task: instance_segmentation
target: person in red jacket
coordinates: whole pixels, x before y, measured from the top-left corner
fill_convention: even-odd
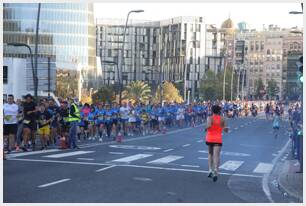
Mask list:
[[[217,181],[220,161],[220,155],[222,144],[222,131],[228,132],[228,128],[226,126],[224,118],[220,115],[221,113],[221,107],[217,105],[213,105],[215,106],[212,106],[212,116],[209,116],[207,120],[207,126],[205,130],[206,132],[207,130],[206,139],[206,143],[208,146],[208,160],[209,172],[208,177],[212,177],[214,182]]]

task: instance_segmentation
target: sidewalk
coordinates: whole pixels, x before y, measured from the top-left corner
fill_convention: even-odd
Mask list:
[[[290,196],[298,200],[298,201],[303,202],[303,173],[295,173],[300,170],[300,166],[298,160],[296,160],[288,159],[283,163],[281,168],[280,169],[280,173],[278,178],[279,188],[285,192]]]

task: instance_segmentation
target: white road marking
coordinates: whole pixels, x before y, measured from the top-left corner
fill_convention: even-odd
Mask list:
[[[95,159],[89,158],[76,158],[79,160],[84,160],[93,161]]]
[[[68,178],[66,179],[64,179],[56,181],[42,185],[38,186],[39,188],[43,188],[57,184],[65,182],[71,180]]]
[[[109,154],[123,154],[125,153],[119,152],[109,152]]]
[[[112,165],[110,166],[96,170],[96,172],[100,172],[114,167],[117,165]]]
[[[269,173],[272,169],[273,168],[273,164],[269,163],[259,163],[256,168],[255,168],[253,172],[256,173],[264,173],[262,174],[266,173]]]
[[[191,144],[186,144],[181,147],[184,147],[191,146],[189,145]]]
[[[196,142],[200,143],[204,141],[203,140],[199,140]]]
[[[207,160],[209,158],[205,157],[198,157],[198,159],[206,159]]]
[[[95,151],[73,151],[75,152],[71,152],[65,153],[57,154],[45,156],[43,157],[52,158],[59,158],[73,156],[85,154],[92,153]]]
[[[237,156],[242,156],[246,157],[247,156],[252,156],[249,154],[244,153],[230,152],[221,152],[222,155]]]
[[[118,159],[114,160],[111,161],[113,162],[129,162],[134,161],[148,157],[152,156],[152,154],[137,154],[135,155],[134,155]]]
[[[110,145],[108,146],[114,148],[127,149],[131,149],[146,150],[158,150],[162,148],[154,147],[146,146],[130,145]]]
[[[231,171],[234,171],[238,169],[244,162],[245,161],[227,161],[218,168]]]
[[[152,180],[151,178],[139,177],[134,177],[133,179],[135,180],[147,182],[149,181],[153,181]]]
[[[236,128],[238,127],[234,128],[236,130],[239,128]]]
[[[221,155],[238,156],[242,156],[246,157],[247,156],[252,156],[249,154],[244,153],[230,152],[221,152]],[[200,150],[198,152],[203,153],[207,153],[209,152],[204,150]]]
[[[181,159],[184,157],[182,156],[178,156],[171,155],[161,158],[148,162],[146,163],[151,164],[166,164],[172,162],[176,160]]]
[[[18,157],[31,155],[40,154],[55,152],[62,151],[58,149],[49,149],[51,150],[47,150],[37,151],[27,152],[12,154],[7,154],[6,157],[9,158],[13,158]]]
[[[168,150],[164,150],[163,152],[167,152],[175,150],[173,149],[166,149]]]
[[[195,165],[180,165],[183,167],[188,167],[199,168],[201,166]]]
[[[132,165],[128,164],[124,165],[118,165],[102,163],[84,162],[63,161],[55,160],[32,159],[19,159],[15,158],[17,159],[8,159],[8,161],[19,161],[38,162],[58,163],[66,164],[70,164],[87,165],[109,166],[112,166],[131,167],[137,168],[152,169],[163,170],[170,171],[174,171],[191,172],[208,174],[209,172],[210,171],[200,170],[185,169],[179,168],[170,168],[164,167],[150,166]],[[261,178],[264,176],[255,175],[232,173],[221,172],[218,174],[223,175],[235,176],[248,177]]]

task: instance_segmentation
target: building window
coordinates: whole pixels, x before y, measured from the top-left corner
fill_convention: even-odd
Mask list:
[[[8,66],[3,66],[3,84],[7,84],[8,82]]]

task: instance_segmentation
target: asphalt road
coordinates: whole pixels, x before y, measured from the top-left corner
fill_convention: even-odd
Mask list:
[[[286,133],[287,123],[283,122],[279,137],[275,139],[272,133],[272,121],[267,121],[263,117],[253,118],[249,117],[228,121],[230,132],[224,135],[224,143],[222,149],[219,180],[215,182],[208,178],[207,147],[203,141],[204,137],[203,126],[172,131],[166,134],[129,139],[121,143],[110,142],[104,143],[95,143],[84,145],[78,150],[48,150],[8,155],[10,160],[4,161],[4,195],[3,199],[5,203],[57,203],[61,202],[70,203],[127,203],[131,202],[140,203],[233,203],[260,202],[271,202],[276,194],[270,194],[270,188],[265,186],[276,159],[289,139]],[[277,201],[282,201],[278,196]]]

